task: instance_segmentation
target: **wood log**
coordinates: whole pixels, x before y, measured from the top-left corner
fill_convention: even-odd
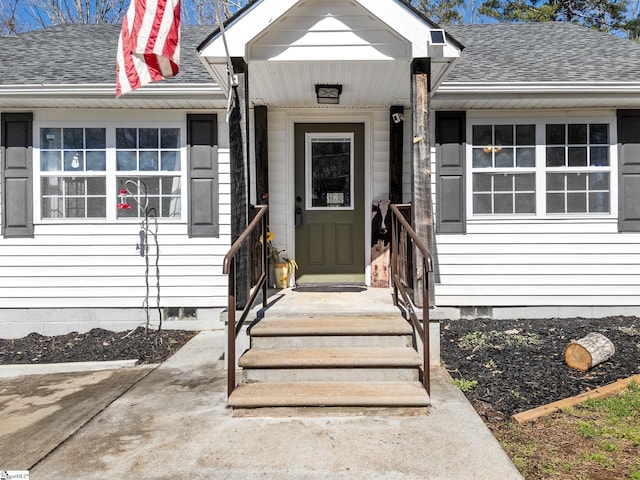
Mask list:
[[[599,333],[592,332],[577,341],[573,341],[565,347],[564,354],[565,363],[570,367],[582,371],[586,371],[608,359],[615,354],[615,346],[608,338]]]

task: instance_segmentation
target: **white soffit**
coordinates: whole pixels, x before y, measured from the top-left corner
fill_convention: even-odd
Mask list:
[[[251,86],[249,90],[253,104],[265,105],[271,108],[295,108],[318,107],[314,85],[319,84],[341,84],[342,88],[339,106],[348,108],[387,107],[392,104],[410,105],[410,62],[371,61],[367,62],[272,62],[264,61],[249,63]]]

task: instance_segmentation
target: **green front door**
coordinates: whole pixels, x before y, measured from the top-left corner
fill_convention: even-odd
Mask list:
[[[364,239],[364,124],[295,124],[295,232],[296,258],[299,268],[295,275],[299,284],[364,283],[365,278]]]

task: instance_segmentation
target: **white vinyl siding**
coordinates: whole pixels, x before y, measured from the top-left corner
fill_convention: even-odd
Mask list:
[[[136,249],[139,238],[138,225],[37,225],[34,239],[24,242],[4,240],[0,261],[5,266],[0,273],[0,304],[2,308],[111,307],[141,307],[145,292],[145,261]],[[222,260],[229,247],[228,243],[213,246],[207,239],[187,239],[186,226],[171,224],[159,224],[161,307],[210,307],[226,305],[226,276],[222,275]],[[151,305],[155,305],[155,246],[151,243],[150,248]],[[222,230],[228,238],[229,229],[226,225]]]
[[[139,241],[140,219],[115,219],[117,197],[113,195],[114,204],[106,209],[113,212],[108,220],[73,219],[39,220],[39,212],[35,219],[35,238],[0,239],[0,308],[11,309],[81,308],[88,309],[111,308],[141,308],[145,293],[145,260],[135,248]],[[218,238],[189,238],[186,212],[188,207],[186,189],[182,190],[183,219],[158,219],[158,230],[161,307],[224,308],[227,303],[227,278],[222,273],[222,261],[230,246],[230,189],[228,132],[225,122],[219,122],[220,234]],[[162,124],[178,125],[185,139],[186,111],[153,112],[153,122],[145,122],[150,112],[136,111],[60,110],[34,111],[34,136],[39,134],[39,126],[58,123],[107,124],[126,117],[127,123],[139,127]],[[155,305],[155,268],[150,269],[151,296],[150,305]],[[155,265],[155,246],[150,244],[150,265]],[[114,175],[108,188],[117,193],[118,189]],[[223,118],[226,112],[221,111],[217,114]],[[33,198],[39,203],[38,191]]]
[[[594,222],[547,222],[500,224],[475,223],[468,226],[467,235],[438,235],[438,256],[441,283],[436,286],[436,303],[441,306],[473,305],[478,306],[531,306],[554,305],[615,306],[620,305],[637,306],[640,281],[640,234],[618,234],[615,221]]]
[[[327,15],[327,5],[310,2],[304,3],[289,10],[286,17],[275,23],[249,45],[248,55],[252,60],[285,61],[295,61],[312,59],[316,61],[331,60],[388,60],[394,58],[409,58],[411,54],[408,42],[362,8],[349,2],[341,2],[331,5],[331,15]],[[301,34],[301,25],[307,30]]]

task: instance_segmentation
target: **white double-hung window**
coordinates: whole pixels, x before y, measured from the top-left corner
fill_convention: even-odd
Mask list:
[[[470,155],[469,169],[471,194],[468,205],[472,218],[508,216],[546,217],[611,215],[614,201],[612,180],[615,161],[615,140],[612,136],[614,120],[595,120],[544,121],[536,119],[525,121],[490,122],[485,120],[470,123],[471,144],[468,148]]]
[[[117,181],[118,187],[127,186],[137,199],[132,209],[118,210],[118,217],[142,217],[144,207],[153,209],[157,217],[168,218],[181,218],[181,179],[180,132],[179,128],[116,128],[116,159]]]
[[[106,128],[58,127],[45,127],[40,129],[40,176],[41,218],[46,219],[67,219],[106,218],[107,199],[106,178],[107,171],[106,152]]]
[[[527,124],[508,124],[494,125],[473,125],[472,130],[472,160],[473,214],[535,214],[536,209],[535,192],[535,125]]]
[[[546,209],[548,214],[577,213],[610,213],[610,198],[611,194],[610,175],[611,167],[609,123],[553,123],[545,125],[546,150],[545,154],[546,170]]]
[[[97,126],[93,127],[44,125],[38,129],[39,155],[35,170],[39,177],[37,184],[39,188],[37,202],[42,220],[106,220],[111,221],[121,218],[139,218],[145,215],[144,206],[159,218],[182,220],[182,200],[185,162],[182,141],[183,132],[179,126],[141,127]],[[131,209],[118,209],[123,189],[128,189],[126,201],[131,205]]]

